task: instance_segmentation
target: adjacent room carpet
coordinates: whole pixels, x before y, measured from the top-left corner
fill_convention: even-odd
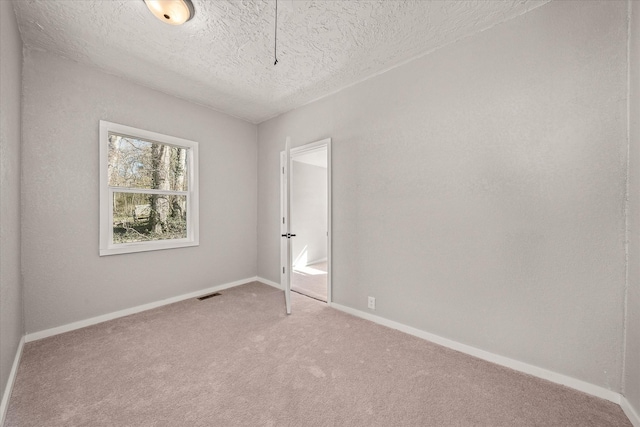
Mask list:
[[[293,273],[291,277],[291,289],[294,291],[325,302],[327,301],[327,263],[326,261],[303,267],[294,267],[292,271]]]
[[[219,296],[202,301],[188,300],[26,344],[8,410],[5,426],[463,426],[631,426],[618,405],[450,350],[420,339],[334,310],[317,301],[293,293],[293,315],[285,316],[283,292],[263,284],[253,283],[220,292]]]

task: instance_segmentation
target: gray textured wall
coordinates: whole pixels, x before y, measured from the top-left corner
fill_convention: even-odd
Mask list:
[[[629,238],[629,260],[627,301],[625,377],[624,390],[624,395],[635,410],[640,415],[640,3],[631,1],[632,7],[631,23],[630,70],[630,140],[629,200],[628,222]]]
[[[625,268],[626,106],[627,2],[585,2],[554,2],[324,99],[259,125],[258,274],[278,282],[278,163],[286,135],[291,135],[294,146],[331,136],[333,145],[333,293],[335,302],[365,311],[368,294],[377,298],[376,314],[450,339],[621,392]]]
[[[41,51],[27,49],[24,63],[23,158],[23,259],[26,331],[30,333],[229,282],[256,276],[256,182],[257,130],[256,126],[197,105],[166,95]],[[100,119],[167,134],[199,142],[200,164],[200,246],[196,247],[103,257],[98,256],[99,219],[98,132]]]
[[[20,273],[20,156],[21,134],[21,97],[22,43],[18,30],[12,4],[6,1],[0,1],[0,185],[0,400],[6,385],[19,343],[24,331],[22,307],[22,291]]]

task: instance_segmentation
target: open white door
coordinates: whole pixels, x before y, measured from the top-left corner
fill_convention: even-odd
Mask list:
[[[291,234],[290,217],[290,189],[291,189],[289,168],[290,170],[290,138],[286,137],[285,150],[281,157],[281,171],[283,175],[282,184],[281,210],[282,214],[281,231],[281,238],[285,240],[286,244],[281,244],[281,282],[284,286],[285,294],[286,313],[291,315],[291,267],[292,263],[291,256],[291,237],[295,237],[295,234]]]
[[[281,219],[281,284],[284,288],[287,314],[291,314],[291,291],[331,304],[332,298],[331,273],[332,269],[331,242],[331,138],[310,143],[291,149],[290,138],[286,138],[285,151],[280,152],[281,193]],[[294,194],[295,187],[309,189],[311,184],[316,194],[323,194],[326,200],[324,220],[318,209],[322,204],[317,197],[310,202],[308,197]],[[311,175],[302,173],[304,169],[295,169],[303,164],[326,168],[326,183],[324,191],[318,181],[322,177],[316,172]],[[313,267],[306,269],[300,267],[307,267],[307,255],[313,253]],[[326,241],[322,243],[324,232],[322,227],[326,225]],[[298,232],[300,241],[293,241]],[[294,266],[294,257],[301,261]],[[325,295],[321,289],[323,278]],[[312,280],[306,280],[302,276],[312,277]],[[310,175],[314,177],[310,185],[309,180]],[[308,221],[311,217],[313,225]],[[323,258],[326,262],[323,266]]]

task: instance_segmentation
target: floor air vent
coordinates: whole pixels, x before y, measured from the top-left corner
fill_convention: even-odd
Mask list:
[[[214,293],[202,296],[197,298],[197,299],[201,301],[204,300],[217,296],[221,295],[222,294],[217,292],[215,293]]]

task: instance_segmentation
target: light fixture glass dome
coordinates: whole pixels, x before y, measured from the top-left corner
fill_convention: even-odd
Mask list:
[[[143,0],[151,12],[160,20],[171,25],[180,25],[191,19],[194,14],[193,6],[190,0]]]

